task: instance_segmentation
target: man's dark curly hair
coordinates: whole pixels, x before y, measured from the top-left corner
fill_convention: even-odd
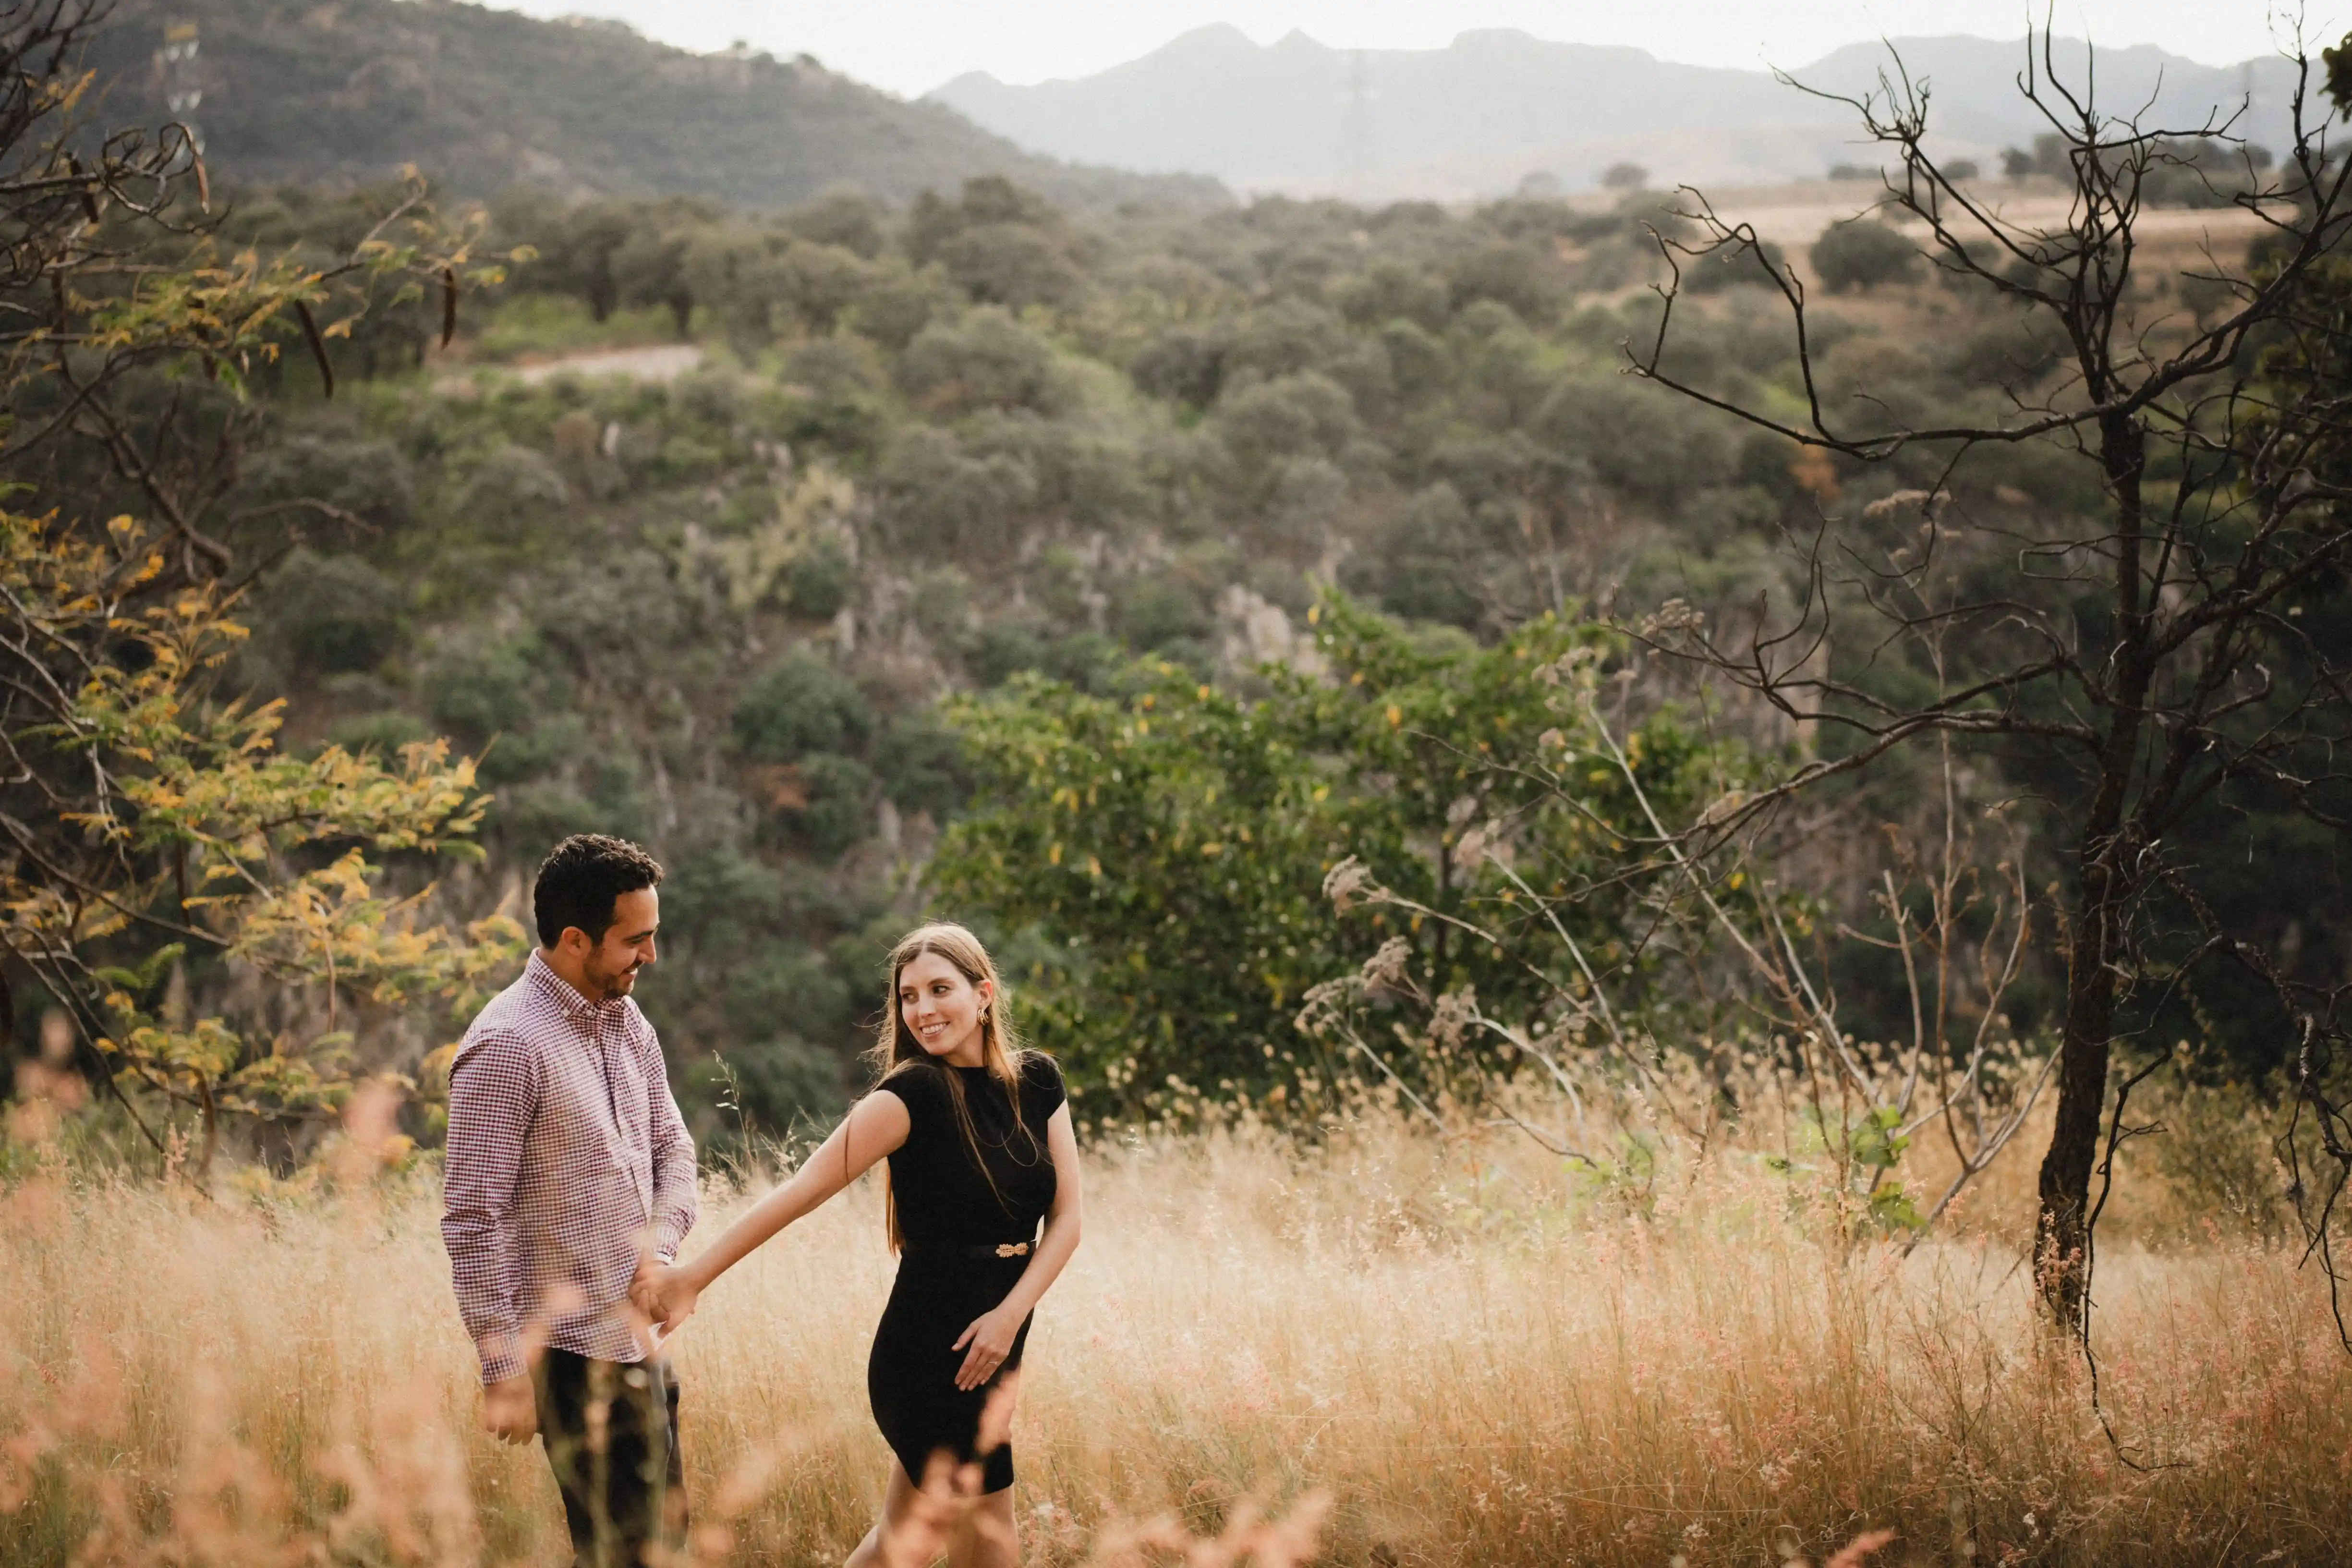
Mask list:
[[[616,899],[623,894],[659,886],[664,868],[640,847],[622,839],[593,834],[575,834],[562,840],[543,861],[537,873],[532,898],[535,923],[543,947],[555,948],[564,929],[577,927],[599,943],[612,924]]]

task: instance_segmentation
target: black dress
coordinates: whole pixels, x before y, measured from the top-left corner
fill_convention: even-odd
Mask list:
[[[945,1449],[959,1464],[980,1459],[987,1493],[1013,1485],[1013,1468],[1009,1443],[981,1456],[976,1451],[981,1415],[996,1383],[1020,1365],[1030,1323],[1024,1318],[1007,1359],[986,1384],[967,1393],[954,1384],[968,1351],[952,1348],[969,1324],[1003,1301],[1032,1259],[1028,1255],[998,1256],[999,1247],[1034,1242],[1058,1185],[1046,1144],[1047,1121],[1066,1100],[1062,1079],[1051,1058],[1032,1052],[1021,1058],[1018,1109],[987,1069],[924,1062],[898,1069],[878,1087],[904,1102],[911,1122],[906,1141],[887,1160],[902,1249],[895,1285],[874,1339],[867,1369],[869,1400],[878,1426],[908,1476],[919,1485],[931,1454]],[[961,1083],[985,1171],[975,1163],[950,1100],[950,1073]]]

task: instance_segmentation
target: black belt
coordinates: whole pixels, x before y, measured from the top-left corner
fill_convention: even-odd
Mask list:
[[[1036,1249],[1038,1242],[1023,1241],[971,1246],[923,1247],[908,1249],[908,1256],[925,1258],[948,1258],[979,1259],[1006,1258],[1029,1256]]]

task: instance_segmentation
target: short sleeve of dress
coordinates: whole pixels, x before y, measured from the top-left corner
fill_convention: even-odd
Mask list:
[[[937,1088],[930,1074],[920,1071],[903,1071],[889,1075],[870,1092],[888,1092],[899,1099],[908,1111],[911,1129],[924,1126],[931,1120],[930,1114],[937,1101]]]
[[[1041,1131],[1055,1111],[1066,1102],[1066,1093],[1062,1075],[1054,1058],[1041,1052],[1032,1051],[1025,1054],[1021,1068],[1024,1119]]]

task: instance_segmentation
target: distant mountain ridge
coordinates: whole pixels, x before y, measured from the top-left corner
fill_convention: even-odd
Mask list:
[[[1160,201],[1198,208],[1231,199],[1213,180],[1182,174],[1140,175],[1029,153],[940,103],[904,100],[801,59],[782,62],[759,54],[699,56],[649,41],[617,22],[547,22],[454,0],[120,0],[91,48],[106,123],[151,123],[171,117],[169,96],[201,91],[192,110],[215,176],[240,181],[345,184],[386,178],[411,162],[456,192],[481,195],[525,180],[585,193],[704,195],[752,208],[790,205],[841,181],[898,204],[929,187],[950,192],[971,176],[1001,173],[1066,204]],[[166,26],[193,22],[197,29],[197,55],[166,68],[160,55]]]
[[[1349,51],[1328,47],[1298,32],[1262,47],[1229,25],[1197,29],[1138,59],[1087,78],[1014,88],[980,72],[959,77],[927,95],[1033,151],[1145,170],[1212,173],[1235,189],[1382,200],[1416,196],[1454,200],[1509,191],[1529,174],[1549,175],[1571,189],[1590,185],[1612,163],[1634,161],[1664,183],[1759,184],[1820,176],[1838,162],[1872,161],[1850,109],[1789,89],[1768,73],[1662,62],[1641,49],[1548,42],[1511,30],[1465,31],[1447,49]],[[1931,128],[1952,154],[1986,159],[2044,129],[2013,85],[2025,62],[2023,44],[1965,37],[1893,40],[1913,79],[1933,83]],[[2277,148],[2283,139],[2291,69],[2278,59],[2214,68],[2143,47],[2096,53],[2101,102],[2112,106],[2149,104],[2176,129],[2196,129],[2210,106],[2253,94],[2254,111],[2240,127]],[[1890,61],[1886,45],[1852,45],[1791,74],[1808,85],[1843,93],[1866,90]],[[2058,40],[2060,69],[2079,80],[2084,46]]]

